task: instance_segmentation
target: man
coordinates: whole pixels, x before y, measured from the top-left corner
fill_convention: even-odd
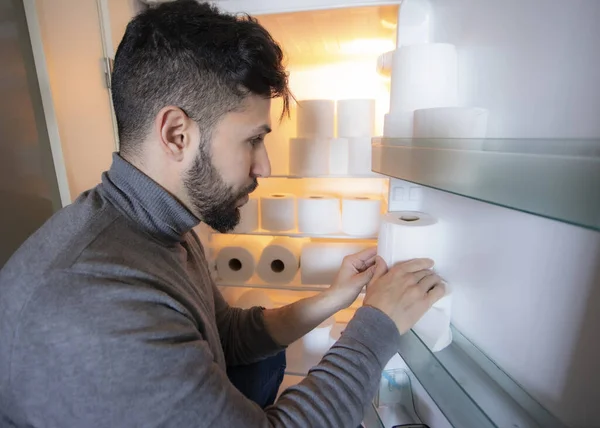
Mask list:
[[[229,308],[210,278],[202,246],[192,229],[201,221],[222,232],[230,231],[239,220],[239,210],[257,185],[256,178],[269,176],[270,166],[263,140],[269,129],[270,98],[282,96],[286,112],[290,96],[280,48],[253,18],[230,16],[192,0],[182,0],[143,12],[130,23],[116,55],[113,78],[113,96],[122,148],[99,186],[81,195],[73,204],[56,214],[17,251],[0,274],[0,425],[25,427],[355,427],[361,422],[362,412],[375,393],[382,368],[397,349],[398,340],[445,291],[439,277],[432,272],[433,261],[418,259],[389,268],[369,250],[346,258],[333,285],[323,293],[276,310]],[[348,325],[342,337],[299,385],[286,390],[274,405],[270,396],[260,406],[246,397],[227,377],[227,368],[248,367],[278,358],[284,348],[339,310],[350,305],[365,285],[369,285],[363,305]]]

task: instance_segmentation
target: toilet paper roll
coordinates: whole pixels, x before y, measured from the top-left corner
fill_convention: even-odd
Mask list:
[[[279,193],[281,194],[272,194],[268,196],[264,196],[260,198],[260,208],[261,228],[270,231],[287,231],[295,228],[296,220],[296,203],[294,195]]]
[[[232,233],[249,233],[254,231],[259,228],[259,199],[254,197],[249,199],[247,203],[240,208],[239,207],[240,215],[240,221],[234,229]]]
[[[453,106],[457,105],[458,82],[457,77],[457,53],[454,45],[441,43],[431,43],[403,46],[397,49],[393,56],[393,61],[391,85],[391,112],[413,111],[418,109]]]
[[[297,202],[298,208],[298,230],[300,233],[313,234],[330,234],[339,233],[341,229],[341,219],[340,200],[334,197],[323,195],[310,195],[298,198]]]
[[[368,244],[348,243],[328,243],[312,242],[304,245],[301,254],[301,280],[302,284],[311,285],[328,285],[332,283],[340,268],[344,257],[348,255],[356,253],[370,247]]]
[[[238,236],[233,239],[230,244],[220,249],[216,257],[216,269],[219,278],[224,281],[230,281],[236,283],[242,283],[250,279],[253,275],[263,249],[265,245],[264,240],[247,237]]]
[[[323,355],[331,347],[332,341],[330,337],[331,332],[335,323],[335,317],[330,317],[314,329],[302,337],[301,341],[305,352],[312,354]]]
[[[349,143],[348,139],[342,138],[334,138],[329,141],[329,174],[334,175],[344,175],[348,174],[349,154]]]
[[[329,174],[330,138],[290,138],[289,157],[289,166],[290,174],[298,176],[325,175]]]
[[[243,293],[238,299],[235,304],[235,307],[246,309],[258,306],[266,309],[270,309],[275,306],[273,302],[266,292],[261,290],[250,290]]]
[[[367,137],[361,137],[359,138],[349,138],[349,165],[348,169],[350,174],[361,175],[372,175],[371,167],[372,153],[371,138]]]
[[[382,217],[378,243],[378,253],[390,267],[394,264],[416,258],[432,258],[436,263],[435,269],[443,274],[446,256],[445,251],[445,231],[443,223],[434,217],[426,213],[415,211],[386,212]]]
[[[443,226],[437,219],[426,213],[410,211],[390,212],[383,216],[378,242],[378,253],[390,267],[397,263],[416,258],[432,258],[436,263],[436,270],[443,275],[444,251],[442,244],[445,240]],[[447,286],[447,295],[436,303],[412,328],[432,351],[437,352],[450,344],[452,339],[450,327],[451,309],[451,298],[450,287]]]
[[[375,133],[375,99],[349,99],[347,100],[339,100],[337,103],[337,137],[372,137]]]
[[[390,51],[380,55],[377,60],[376,68],[378,73],[383,76],[387,77],[391,77],[393,61],[393,57],[394,51]]]
[[[333,100],[304,100],[298,101],[297,112],[297,136],[307,138],[333,138],[334,134],[335,104]]]
[[[413,119],[414,113],[411,111],[404,111],[400,112],[390,113],[384,115],[384,129],[383,133],[384,137],[393,138],[412,138],[413,134]]]
[[[379,198],[366,196],[345,198],[342,201],[342,231],[347,234],[354,236],[371,237],[376,236],[379,230],[380,223],[382,202]]]
[[[474,138],[476,139],[485,138],[487,130],[488,111],[482,108],[462,107],[441,107],[437,108],[419,109],[414,112],[414,129],[413,136],[416,138]]]
[[[294,278],[298,271],[300,266],[300,259],[302,246],[305,241],[301,239],[280,237],[274,239],[267,245],[263,251],[258,264],[257,271],[260,278],[267,283],[284,284],[291,282]]]

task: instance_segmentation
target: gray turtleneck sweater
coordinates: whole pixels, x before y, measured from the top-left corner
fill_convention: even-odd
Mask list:
[[[103,175],[101,184],[80,196],[74,203],[56,214],[18,250],[0,273],[0,427],[84,427],[296,427],[300,428],[353,427],[359,425],[363,409],[374,396],[383,366],[397,349],[399,334],[391,320],[377,309],[360,308],[340,339],[300,384],[287,390],[274,405],[264,411],[237,391],[226,376],[226,365],[247,364],[277,352],[280,348],[266,332],[260,307],[246,310],[229,307],[211,279],[201,244],[192,229],[199,221],[164,189],[116,154],[111,169]]]

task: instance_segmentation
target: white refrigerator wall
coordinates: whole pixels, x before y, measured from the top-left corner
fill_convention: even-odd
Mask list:
[[[600,325],[600,234],[575,227],[431,190],[424,189],[423,210],[442,218],[452,225],[452,260],[455,268],[449,275],[455,283],[454,324],[544,405],[571,427],[600,427],[600,343],[597,331]],[[534,0],[510,0],[499,2],[472,0],[432,0],[435,16],[434,41],[454,43],[459,51],[459,96],[463,105],[484,107],[490,110],[489,137],[600,137],[600,87],[598,83],[600,26],[600,2],[593,0],[550,1]]]

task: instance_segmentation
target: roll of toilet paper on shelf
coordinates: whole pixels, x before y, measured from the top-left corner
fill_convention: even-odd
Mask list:
[[[313,234],[332,234],[339,233],[341,229],[341,215],[340,202],[339,198],[325,195],[310,195],[297,198],[298,214],[298,230],[300,233]]]
[[[297,136],[307,138],[334,138],[335,110],[335,102],[332,100],[303,100],[298,102],[297,109]]]
[[[363,237],[370,237],[377,236],[380,224],[382,202],[380,198],[369,196],[359,196],[355,197],[350,197],[342,199],[342,231],[349,235]]]
[[[235,304],[235,307],[246,309],[258,306],[266,309],[270,309],[275,306],[272,300],[265,291],[255,289],[244,292],[237,300]]]
[[[371,137],[360,137],[358,138],[349,138],[349,163],[348,170],[350,174],[361,175],[372,175],[371,167],[372,154]]]
[[[254,231],[259,228],[259,198],[251,197],[246,204],[239,208],[240,216],[240,221],[233,231],[232,233],[249,233]]]
[[[344,175],[348,174],[349,152],[349,141],[345,138],[334,138],[329,141],[329,174],[334,175]]]
[[[391,212],[383,215],[378,242],[378,253],[390,267],[397,263],[416,258],[430,258],[437,262],[435,268],[443,276],[444,252],[444,235],[443,224],[431,215],[425,213],[412,211],[405,211],[401,212]],[[451,298],[450,287],[447,285],[447,294],[430,309],[412,328],[432,351],[437,352],[450,344],[452,339],[450,327],[451,307]]]
[[[258,264],[257,271],[260,278],[267,283],[282,284],[286,284],[292,281],[299,270],[302,245],[306,242],[303,239],[279,237],[274,239],[267,245],[263,251]]]
[[[331,347],[332,343],[330,335],[334,325],[335,325],[335,317],[330,317],[322,323],[301,338],[302,344],[305,352],[312,354],[322,355]]]
[[[301,254],[301,283],[307,285],[331,285],[340,268],[344,257],[348,255],[356,253],[368,248],[372,245],[362,243],[335,243],[329,242],[325,243],[319,242],[312,242],[304,245]]]
[[[290,174],[300,176],[321,175],[325,175],[329,174],[329,165],[330,143],[331,139],[327,138],[291,138],[289,144],[289,166]]]
[[[222,281],[228,281],[236,283],[242,283],[250,279],[253,275],[265,244],[264,239],[254,239],[254,237],[249,237],[237,236],[232,240],[230,244],[223,247],[218,251],[216,258],[216,268],[218,276]]]
[[[482,108],[464,107],[440,107],[438,108],[419,109],[414,112],[414,127],[413,136],[416,138],[473,138],[478,139],[485,138],[487,131],[488,111]]]
[[[288,231],[296,228],[296,201],[294,196],[290,194],[280,193],[260,197],[260,208],[261,228],[270,231]]]
[[[372,137],[375,133],[375,99],[349,99],[347,100],[339,100],[337,103],[337,137]]]
[[[414,112],[410,111],[403,111],[399,112],[389,113],[384,115],[384,128],[383,133],[384,137],[393,138],[412,138],[413,134],[413,122]]]
[[[386,77],[390,77],[392,72],[393,58],[394,51],[390,51],[380,55],[377,60],[376,71],[381,75]]]
[[[405,46],[401,46],[393,55],[393,60],[391,86],[391,112],[412,111],[425,108],[453,106],[457,105],[458,92],[457,67],[457,53],[454,45],[442,43],[430,43]]]

